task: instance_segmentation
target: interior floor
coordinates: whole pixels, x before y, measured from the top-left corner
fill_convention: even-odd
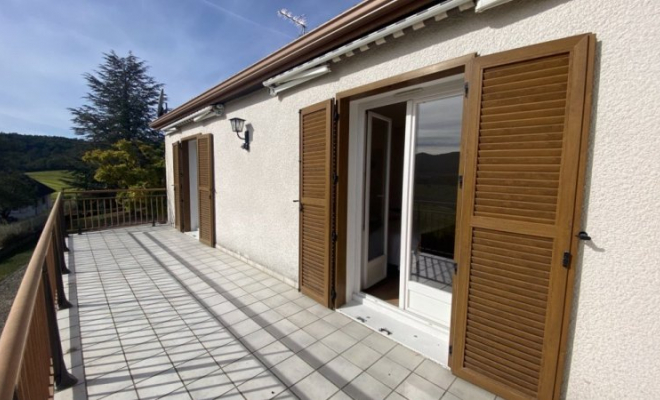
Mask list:
[[[398,272],[394,273],[388,273],[387,277],[370,287],[364,290],[364,292],[379,299],[398,307],[399,305],[399,294],[400,276]]]

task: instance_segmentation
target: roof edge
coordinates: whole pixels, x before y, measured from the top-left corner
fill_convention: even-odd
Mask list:
[[[212,104],[226,101],[246,93],[253,89],[262,88],[262,82],[266,79],[342,45],[358,37],[434,3],[440,3],[436,0],[367,0],[355,6],[241,71],[208,90],[182,104],[170,112],[158,118],[150,124],[152,128],[159,129],[172,123],[199,109]]]

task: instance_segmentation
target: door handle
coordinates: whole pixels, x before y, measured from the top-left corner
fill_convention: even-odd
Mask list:
[[[584,231],[581,231],[575,236],[579,239],[585,241],[591,241],[592,239],[588,233]]]

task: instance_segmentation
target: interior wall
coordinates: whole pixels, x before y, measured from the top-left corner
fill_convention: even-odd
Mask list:
[[[190,204],[190,231],[195,231],[199,229],[199,200],[198,183],[197,150],[197,140],[192,140],[188,142],[189,182]]]
[[[226,104],[226,116],[186,126],[184,132],[166,136],[168,196],[173,199],[171,142],[196,133],[214,133],[216,188],[216,222],[218,244],[294,281],[298,279],[299,212],[297,202],[299,186],[299,110],[345,90],[473,52],[484,55],[588,32],[597,33],[597,46],[593,114],[587,172],[583,227],[594,239],[582,245],[576,257],[577,283],[567,361],[565,397],[569,399],[655,398],[660,391],[660,364],[655,350],[660,348],[660,319],[655,306],[660,299],[660,253],[657,249],[657,239],[660,235],[660,215],[656,212],[660,191],[660,135],[656,134],[660,119],[657,109],[660,102],[660,50],[656,44],[660,37],[660,4],[654,1],[550,0],[515,0],[480,14],[452,12],[448,18],[416,31],[406,30],[404,36],[332,64],[332,72],[272,98],[265,89]],[[227,118],[244,118],[254,127],[250,153],[242,150]]]

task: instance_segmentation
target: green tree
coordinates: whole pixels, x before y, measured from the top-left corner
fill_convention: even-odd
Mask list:
[[[3,171],[0,175],[0,222],[6,223],[10,221],[10,214],[13,209],[19,208],[31,205],[36,201],[36,188],[32,181],[22,172],[14,171]]]
[[[163,85],[147,74],[149,68],[146,63],[129,52],[128,56],[122,58],[112,51],[104,54],[104,61],[94,73],[84,75],[90,92],[84,97],[88,103],[78,108],[69,108],[72,114],[73,129],[76,134],[83,136],[100,148],[106,148],[120,140],[137,140],[147,143],[156,143],[162,141],[162,136],[148,125],[156,116],[160,91]]]
[[[123,189],[148,188],[157,188],[164,187],[165,168],[164,155],[164,143],[157,144],[147,143],[137,140],[130,141],[125,139],[121,139],[108,149],[98,149],[86,152],[82,159],[95,169],[94,179],[110,188]]]

